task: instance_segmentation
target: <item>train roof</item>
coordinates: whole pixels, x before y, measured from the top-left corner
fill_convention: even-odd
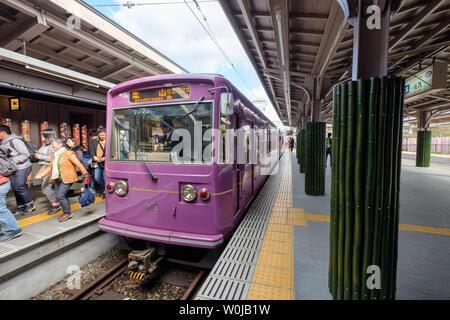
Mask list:
[[[154,82],[158,81],[183,80],[203,80],[210,81],[217,84],[222,85],[228,85],[232,87],[242,98],[246,100],[245,103],[251,106],[252,111],[257,113],[259,116],[268,121],[275,127],[277,126],[260,110],[255,106],[253,104],[248,98],[227,79],[222,75],[218,74],[206,73],[199,73],[195,74],[189,73],[182,74],[169,74],[152,76],[139,78],[124,82],[115,86],[108,91],[108,95],[112,95],[119,91],[120,92],[127,88],[140,83],[148,81]]]

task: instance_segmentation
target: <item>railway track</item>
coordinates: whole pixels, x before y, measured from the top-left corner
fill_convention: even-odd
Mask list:
[[[202,282],[205,272],[200,269],[194,271],[189,267],[189,271],[185,271],[186,275],[184,280],[180,272],[174,273],[173,264],[167,263],[154,274],[147,279],[141,282],[129,278],[129,274],[127,269],[128,259],[123,259],[108,270],[101,276],[86,285],[81,289],[73,294],[69,300],[128,300],[133,298],[122,293],[118,293],[113,290],[114,286],[114,282],[121,281],[132,281],[138,289],[144,291],[152,286],[155,282],[162,282],[172,286],[185,288],[186,284],[190,283],[180,298],[178,293],[172,298],[182,300],[187,300],[191,299]],[[177,271],[184,267],[177,265]]]

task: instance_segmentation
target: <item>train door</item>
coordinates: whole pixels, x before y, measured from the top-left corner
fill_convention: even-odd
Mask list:
[[[235,205],[236,210],[235,211],[235,215],[237,215],[240,211],[240,206],[242,194],[241,181],[241,173],[242,173],[241,169],[242,169],[241,164],[239,164],[238,157],[238,143],[236,134],[235,134],[234,135],[234,180],[235,178],[234,184],[235,188],[234,189],[235,197],[234,197],[236,202]],[[235,113],[234,118],[234,124],[233,128],[234,132],[235,133],[236,133],[240,126],[239,115]]]

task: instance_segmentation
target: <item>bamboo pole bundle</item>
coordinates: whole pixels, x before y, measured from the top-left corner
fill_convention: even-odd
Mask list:
[[[299,134],[299,157],[300,173],[305,173],[306,169],[306,155],[305,138],[306,130],[304,129],[302,129]]]
[[[309,195],[318,196],[325,194],[325,178],[324,174],[325,170],[325,122],[308,122],[305,136],[306,152],[305,193]]]
[[[330,222],[330,236],[329,289],[334,299],[395,299],[398,247],[399,203],[403,101],[404,80],[400,78],[392,78],[384,77],[345,83],[335,88],[333,92],[334,106],[333,114],[332,183]],[[381,280],[374,288],[369,266],[378,266]]]
[[[429,131],[425,129],[424,131],[421,130],[417,132],[417,143],[416,162],[416,166],[419,167],[430,167],[431,145],[432,138],[431,131]]]

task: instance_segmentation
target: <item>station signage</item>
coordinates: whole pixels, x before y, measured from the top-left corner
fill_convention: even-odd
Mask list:
[[[9,108],[11,112],[14,111],[19,111],[21,108],[21,103],[20,98],[14,97],[10,98],[9,99]]]
[[[427,95],[435,93],[446,89],[447,71],[447,62],[435,62],[432,66],[426,68],[410,77],[405,80],[405,89],[404,87],[405,102],[413,100],[422,98]]]

